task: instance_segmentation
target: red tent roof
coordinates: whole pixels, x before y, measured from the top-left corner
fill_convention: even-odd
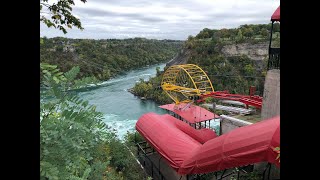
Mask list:
[[[271,17],[271,21],[280,21],[280,5],[276,10]]]
[[[230,168],[242,166],[259,162],[265,161],[276,164],[279,168],[280,164],[277,159],[276,161],[277,154],[273,149],[278,146],[280,146],[280,118],[279,116],[250,125],[238,128],[223,135],[218,137],[211,137],[205,140],[206,141],[203,145],[193,138],[192,139],[193,134],[186,131],[182,131],[177,123],[183,123],[183,122],[167,114],[163,115],[159,115],[154,113],[147,113],[140,117],[136,125],[137,131],[156,149],[158,153],[168,161],[169,165],[175,169],[180,174],[195,174],[212,172]]]
[[[180,167],[182,163],[188,156],[191,151],[201,145],[198,141],[195,140],[185,133],[177,128],[173,122],[178,121],[183,122],[167,114],[160,115],[153,113],[148,113],[143,115],[139,119],[136,124],[136,129],[145,139],[149,144],[153,146],[158,153],[168,161],[169,165],[177,171],[179,167]]]
[[[187,121],[191,123],[195,123],[213,119],[214,118],[218,118],[219,116],[199,106],[191,105],[185,109],[183,109],[187,104],[185,104],[181,103],[180,108],[181,106],[181,109],[175,109],[175,104],[168,104],[160,106],[159,107],[173,112],[177,114],[183,118]]]
[[[178,171],[179,174],[193,174],[213,172],[230,168],[242,166],[265,161],[276,164],[279,168],[281,164],[276,160],[277,154],[273,149],[278,146],[280,146],[280,116],[236,129],[209,141],[193,150],[187,159],[185,159]]]

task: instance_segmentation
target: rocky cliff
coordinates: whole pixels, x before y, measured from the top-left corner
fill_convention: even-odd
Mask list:
[[[264,42],[262,43],[252,44],[248,43],[236,44],[229,45],[225,45],[221,50],[221,51],[226,57],[243,55],[247,55],[250,59],[258,61],[262,61],[263,60],[267,57],[268,53],[268,42]]]
[[[268,54],[268,42],[263,42],[259,43],[254,43],[256,44],[248,43],[242,43],[238,44],[224,45],[221,49],[221,54],[222,54],[226,57],[237,56],[246,55],[251,59],[256,61],[256,64],[259,69],[261,69],[264,61],[267,58]],[[182,49],[178,55],[165,65],[170,66],[178,64],[183,64],[187,63],[187,61],[191,54],[191,50],[189,49]]]

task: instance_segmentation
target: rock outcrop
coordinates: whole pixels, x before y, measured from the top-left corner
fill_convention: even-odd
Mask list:
[[[254,43],[256,44],[248,43],[234,44],[228,45],[224,45],[221,49],[221,53],[226,57],[237,56],[246,55],[251,59],[256,61],[256,64],[259,69],[261,69],[263,64],[263,60],[265,60],[268,56],[268,42],[263,42],[259,43]],[[182,49],[178,55],[166,64],[166,66],[170,66],[180,64],[186,64],[189,57],[191,53],[191,49]]]
[[[263,60],[267,57],[268,53],[268,42],[264,42],[262,43],[252,44],[248,43],[234,44],[230,45],[226,45],[223,47],[222,47],[221,51],[226,57],[242,55],[247,55],[250,59],[258,61],[262,61]]]

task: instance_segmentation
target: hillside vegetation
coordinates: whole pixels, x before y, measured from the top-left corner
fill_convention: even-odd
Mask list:
[[[244,94],[249,94],[249,86],[256,86],[256,94],[262,96],[266,71],[267,55],[262,62],[257,63],[256,60],[251,59],[246,55],[240,54],[226,57],[221,51],[224,46],[232,44],[254,44],[263,42],[267,44],[270,37],[268,30],[271,26],[271,24],[260,24],[258,25],[243,25],[238,28],[232,29],[224,29],[218,30],[205,28],[194,37],[190,35],[188,39],[183,45],[183,49],[176,58],[167,64],[178,64],[185,63],[196,64],[206,71],[212,82],[213,86],[216,91],[227,90],[231,93]],[[157,88],[161,85],[161,73],[157,73],[158,77],[153,78],[148,82],[141,81],[137,83],[133,89],[136,95],[152,99],[162,104],[172,102],[161,89]],[[280,24],[275,24],[274,29],[273,42],[272,46],[280,46],[280,37],[279,33],[280,29]],[[263,64],[259,68],[257,64]]]
[[[75,66],[79,66],[81,70],[79,74],[79,78],[89,76],[93,76],[100,80],[106,80],[117,75],[129,70],[150,65],[169,61],[171,59],[175,56],[180,49],[183,42],[182,41],[168,40],[156,40],[141,38],[126,39],[122,40],[118,39],[96,40],[84,39],[72,39],[59,37],[53,38],[48,38],[44,37],[39,41],[43,42],[40,45],[40,59],[41,63],[45,63],[54,64],[58,66],[63,73]]]

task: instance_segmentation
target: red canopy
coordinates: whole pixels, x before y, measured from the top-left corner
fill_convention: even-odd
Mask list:
[[[167,114],[160,115],[153,113],[149,113],[142,115],[139,119],[136,124],[136,128],[139,133],[144,137],[147,142],[155,148],[158,153],[168,161],[169,165],[177,171],[181,165],[184,160],[188,157],[192,150],[200,146],[201,144],[182,131],[176,127],[174,122],[177,121],[183,122]]]
[[[195,174],[212,172],[225,169],[242,166],[259,162],[265,161],[276,164],[279,168],[280,164],[276,158],[278,153],[273,150],[276,147],[280,146],[280,118],[279,116],[250,125],[238,128],[223,135],[215,138],[215,136],[201,136],[206,138],[203,145],[194,138],[193,137],[198,135],[194,131],[201,132],[191,128],[193,130],[187,130],[180,127],[183,122],[167,114],[163,115],[159,115],[154,113],[147,113],[140,117],[136,125],[137,131],[156,149],[158,153],[168,161],[169,165],[175,169],[180,174]]]
[[[280,21],[280,5],[276,10],[271,17],[271,21]]]
[[[236,129],[228,133],[213,139],[196,148],[182,164],[178,171],[179,174],[193,174],[213,172],[230,168],[242,166],[265,161],[276,164],[280,168],[280,162],[276,160],[277,154],[274,150],[275,147],[280,146],[280,116]]]
[[[213,119],[214,118],[218,118],[219,116],[199,106],[191,105],[185,109],[182,109],[188,104],[181,103],[179,106],[182,108],[175,109],[175,104],[168,104],[160,106],[159,107],[173,112],[177,114],[183,118],[187,121],[191,123],[195,123]]]

